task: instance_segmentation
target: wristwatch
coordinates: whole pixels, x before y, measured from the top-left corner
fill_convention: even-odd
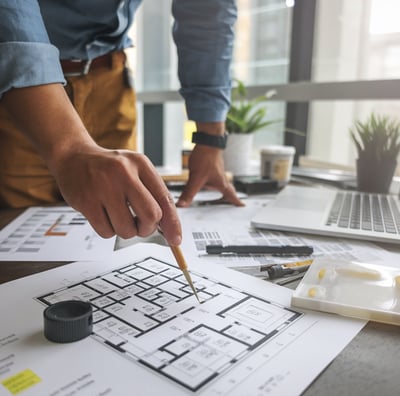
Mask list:
[[[227,133],[226,132],[223,136],[217,135],[212,135],[205,132],[199,131],[197,131],[192,134],[192,143],[196,143],[200,144],[217,148],[224,149],[226,146],[227,137]]]

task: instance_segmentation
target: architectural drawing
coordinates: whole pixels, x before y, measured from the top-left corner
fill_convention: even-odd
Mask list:
[[[303,314],[197,274],[192,272],[192,277],[200,298],[201,304],[197,302],[179,269],[169,263],[149,257],[143,260],[40,296],[38,300],[47,305],[60,301],[75,299],[89,301],[93,307],[93,337],[119,353],[193,392],[205,389],[212,381],[226,373],[276,336],[284,332]]]

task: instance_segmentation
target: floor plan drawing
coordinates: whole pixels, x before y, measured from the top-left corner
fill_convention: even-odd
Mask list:
[[[262,346],[266,344],[276,336],[288,330],[303,314],[297,311],[245,292],[193,272],[192,277],[202,304],[197,302],[179,269],[171,264],[152,257],[148,257],[141,260],[103,274],[39,296],[36,299],[47,306],[59,301],[74,299],[89,301],[93,307],[93,337],[124,356],[141,365],[193,392],[201,391],[209,386],[216,378],[220,378]]]

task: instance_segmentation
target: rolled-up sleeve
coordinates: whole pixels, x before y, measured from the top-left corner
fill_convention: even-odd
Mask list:
[[[13,88],[17,88],[33,86],[52,83],[65,83],[64,78],[59,61],[59,52],[57,48],[50,43],[41,15],[39,6],[37,0],[0,0],[0,15],[2,16],[0,22],[0,99],[5,92]]]
[[[178,56],[178,74],[181,85],[180,93],[185,100],[189,119],[196,121],[211,122],[224,121],[230,104],[230,91],[231,87],[230,68],[233,50],[234,32],[234,24],[237,17],[236,0],[173,0],[173,10],[174,19],[173,36],[177,46]]]

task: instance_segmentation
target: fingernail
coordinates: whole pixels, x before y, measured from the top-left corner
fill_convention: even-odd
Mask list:
[[[173,237],[170,242],[170,245],[174,246],[178,246],[180,245],[182,241],[182,237],[179,235],[177,235]]]
[[[176,205],[176,206],[181,207],[187,207],[188,205],[187,201],[183,200],[178,200],[177,204]]]

